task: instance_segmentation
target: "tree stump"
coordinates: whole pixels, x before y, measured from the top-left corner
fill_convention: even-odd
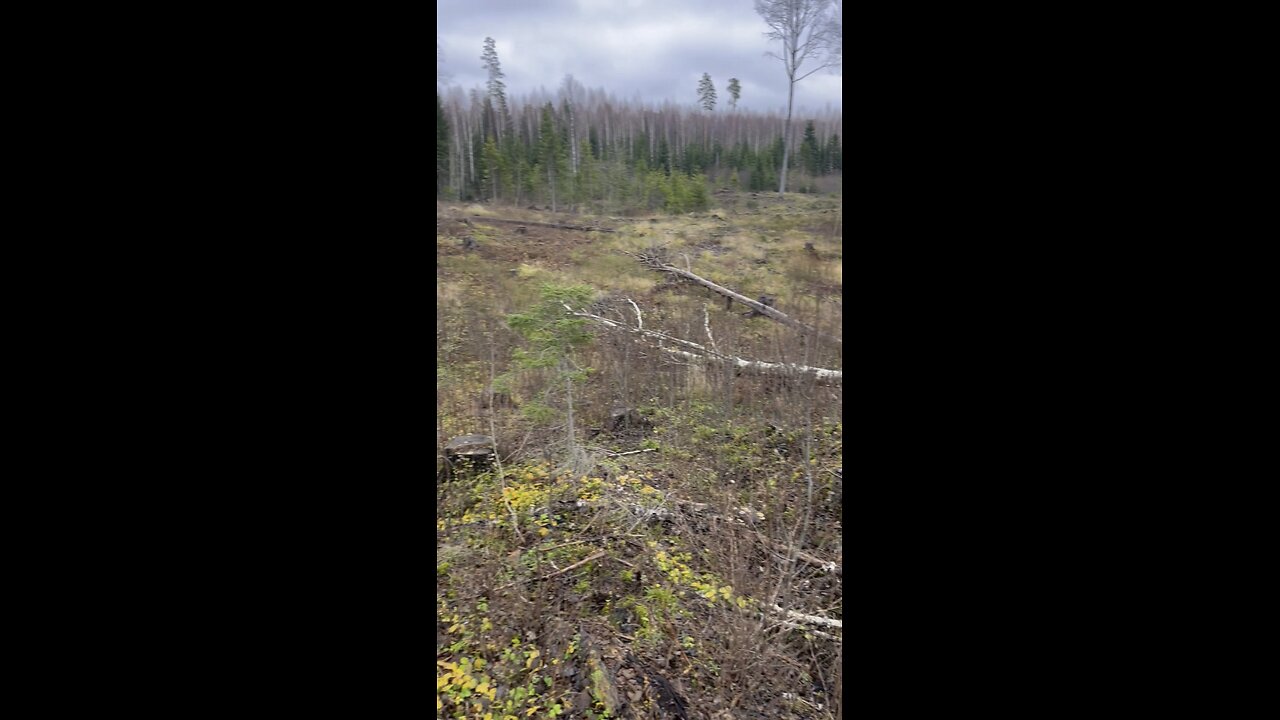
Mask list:
[[[473,434],[455,437],[446,443],[444,450],[446,465],[446,477],[454,477],[460,474],[472,474],[486,471],[494,467],[494,442],[492,436]]]

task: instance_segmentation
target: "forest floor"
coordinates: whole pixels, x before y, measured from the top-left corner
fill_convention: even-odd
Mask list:
[[[670,344],[629,331],[638,327],[712,348],[721,356],[841,370],[842,233],[839,196],[716,193],[710,211],[677,216],[607,217],[475,204],[437,203],[437,716],[452,718],[838,718],[842,707],[842,387],[805,376],[761,377],[673,356]],[[574,309],[615,323],[590,322],[591,341],[575,358],[587,371],[572,396],[558,396],[543,371],[514,372],[523,340],[506,326],[506,318],[536,303],[545,284],[585,284],[595,292],[591,307]],[[636,256],[655,257],[754,299],[768,295],[773,306],[829,339],[806,336],[692,282],[643,264]],[[448,439],[465,433],[495,436],[502,471],[445,473],[442,449]],[[566,412],[550,417],[529,409],[549,406],[572,413],[585,465],[565,462]]]

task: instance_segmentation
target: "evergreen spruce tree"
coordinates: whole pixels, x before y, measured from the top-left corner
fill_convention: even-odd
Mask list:
[[[820,171],[820,150],[817,142],[815,129],[813,121],[808,121],[805,129],[800,151],[801,167],[812,176],[818,175]]]
[[[832,133],[826,146],[826,173],[842,171],[842,164],[841,149],[837,133]]]
[[[437,164],[436,168],[437,174],[437,195],[441,196],[448,182],[449,170],[449,136],[450,131],[448,122],[438,92],[436,96],[437,130],[437,146],[436,151]]]
[[[717,97],[715,89],[709,74],[704,72],[698,87],[698,91],[699,102],[706,111],[713,111],[716,103]]]

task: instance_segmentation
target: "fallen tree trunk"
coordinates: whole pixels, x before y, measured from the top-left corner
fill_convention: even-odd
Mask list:
[[[686,270],[670,265],[657,258],[642,254],[634,254],[641,262],[652,269],[669,273],[694,282],[732,300],[740,303],[763,315],[805,334],[815,334],[838,343],[842,343],[841,338],[822,333],[813,328],[798,321],[770,306],[747,297]]]
[[[528,226],[546,227],[560,229],[603,232],[612,233],[617,231],[607,228],[576,225],[519,220],[488,217],[477,215],[473,215],[477,222],[493,222],[514,224]]]
[[[842,384],[842,371],[811,367],[803,365],[752,361],[734,357],[702,356],[672,348],[661,348],[665,352],[692,360],[722,364],[730,364],[742,371],[751,374],[769,376],[783,376],[812,375],[819,385],[833,386]]]
[[[780,626],[786,628],[800,630],[808,633],[814,636],[840,643],[842,643],[842,638],[834,635],[810,628],[806,626],[788,622],[782,622]]]
[[[831,386],[842,385],[842,371],[785,363],[772,363],[750,360],[722,354],[696,343],[660,332],[629,327],[621,323],[590,313],[570,310],[570,315],[590,319],[607,327],[623,330],[646,337],[673,343],[688,349],[684,350],[659,346],[666,353],[692,361],[704,363],[729,364],[741,371],[750,374],[770,376],[790,376],[811,375],[819,384]]]
[[[789,610],[785,610],[781,607],[775,604],[771,609],[776,613],[784,614],[788,619],[821,626],[842,629],[842,622],[838,620],[809,615],[804,614]]]

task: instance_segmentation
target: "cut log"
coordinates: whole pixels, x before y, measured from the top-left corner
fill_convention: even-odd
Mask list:
[[[467,471],[478,472],[491,469],[494,463],[495,450],[493,437],[484,435],[473,434],[454,437],[444,447],[447,476],[451,477],[460,471]]]

